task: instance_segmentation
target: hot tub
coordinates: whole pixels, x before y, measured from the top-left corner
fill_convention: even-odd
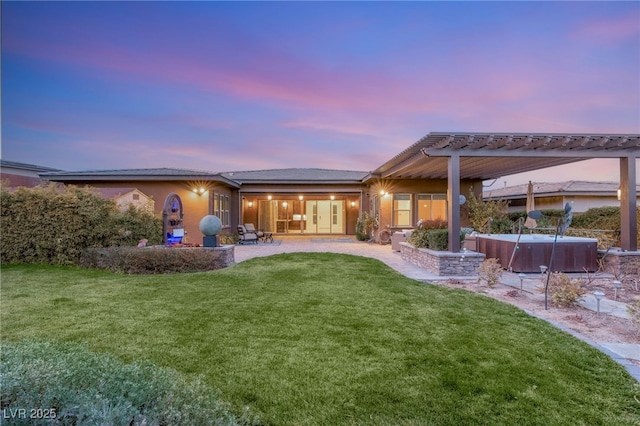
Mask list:
[[[512,271],[525,273],[540,272],[540,265],[549,265],[555,235],[523,234],[518,242],[518,234],[481,234],[476,236],[477,251],[485,254],[487,258],[497,258],[506,270],[513,254],[513,260],[511,264]],[[562,272],[593,272],[598,270],[597,253],[597,239],[576,237],[558,236],[553,261],[552,270]]]

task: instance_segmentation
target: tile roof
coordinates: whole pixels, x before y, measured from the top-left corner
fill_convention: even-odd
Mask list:
[[[198,170],[167,168],[147,168],[145,169],[124,169],[102,170],[68,171],[52,172],[40,173],[41,177],[49,180],[66,182],[83,181],[148,181],[148,180],[159,181],[210,180],[223,182],[233,187],[239,187],[239,183],[228,178],[219,173],[215,173]]]
[[[616,195],[618,189],[620,185],[614,182],[601,182],[579,181],[572,180],[561,182],[547,182],[533,183],[534,189],[534,194],[538,196],[563,195]],[[489,190],[483,192],[483,197],[495,199],[506,198],[522,198],[526,197],[528,184],[522,184],[507,187]],[[640,185],[636,185],[639,192],[640,190]]]
[[[30,164],[0,159],[0,167],[4,167],[32,171],[36,172],[55,171],[59,171],[59,169]]]
[[[368,172],[362,171],[333,170],[329,169],[308,168],[290,168],[286,169],[277,169],[250,171],[238,171],[222,173],[222,175],[237,182],[244,183],[264,183],[291,182],[349,182],[347,183],[361,182],[364,177],[368,175]]]
[[[51,176],[62,176],[109,177],[158,176],[209,176],[218,175],[220,174],[205,171],[185,169],[165,168],[142,168],[138,169],[118,169],[96,170],[72,171],[64,171],[52,172],[44,174],[48,177]]]

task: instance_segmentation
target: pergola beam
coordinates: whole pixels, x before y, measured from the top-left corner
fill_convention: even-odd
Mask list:
[[[509,148],[495,149],[494,151],[478,149],[445,149],[423,148],[422,152],[429,157],[448,157],[452,155],[459,155],[465,157],[521,157],[525,156],[529,158],[564,158],[571,159],[614,158],[620,158],[621,152],[618,150],[612,150],[594,148],[590,150],[568,150],[564,149],[548,150],[527,149],[525,146],[520,148],[509,150]]]

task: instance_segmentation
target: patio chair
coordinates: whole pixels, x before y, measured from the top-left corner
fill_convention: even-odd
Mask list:
[[[246,229],[244,225],[238,225],[237,228],[239,239],[239,243],[241,244],[250,243],[254,243],[254,244],[258,242],[258,235],[254,232],[250,232]]]
[[[259,240],[261,240],[266,243],[268,241],[273,242],[273,234],[269,232],[265,232],[261,230],[256,230],[255,226],[251,223],[245,223],[244,225],[248,233],[249,232],[253,232],[257,234]]]

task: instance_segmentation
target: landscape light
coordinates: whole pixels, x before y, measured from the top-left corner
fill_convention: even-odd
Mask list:
[[[622,282],[618,280],[613,280],[614,290],[614,300],[617,300],[617,297],[618,289],[622,287]]]
[[[523,281],[526,277],[527,276],[523,273],[519,273],[518,276],[520,280],[520,282],[521,292],[523,289]]]
[[[597,290],[593,292],[593,293],[596,298],[597,302],[597,313],[599,316],[600,312],[600,300],[604,297],[605,293],[599,290]]]

